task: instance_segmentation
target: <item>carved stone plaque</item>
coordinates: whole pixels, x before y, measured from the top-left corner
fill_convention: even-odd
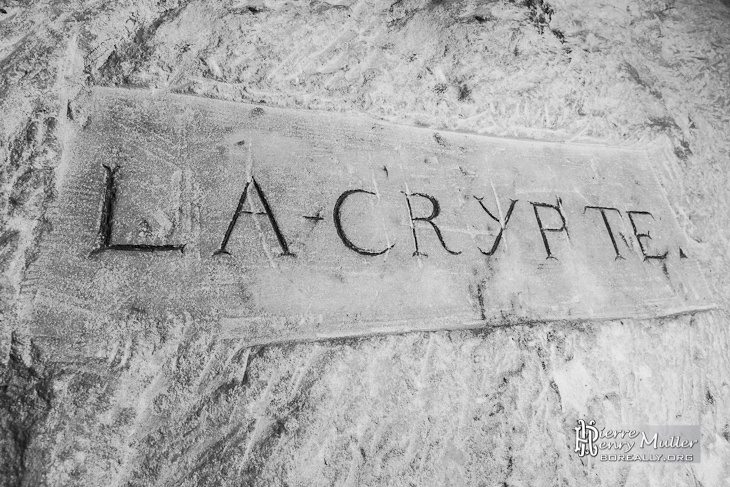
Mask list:
[[[59,172],[58,194],[40,250],[24,284],[25,314],[37,336],[68,336],[94,328],[100,322],[122,323],[132,315],[162,320],[183,316],[213,326],[222,336],[243,338],[252,344],[415,330],[471,328],[531,321],[655,317],[709,308],[708,291],[655,174],[648,152],[611,147],[501,139],[393,125],[360,117],[269,108],[176,95],[97,88],[86,103],[87,122],[67,145]]]

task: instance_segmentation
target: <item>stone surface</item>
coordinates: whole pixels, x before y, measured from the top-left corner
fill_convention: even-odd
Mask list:
[[[730,483],[730,336],[727,309],[730,287],[729,108],[730,64],[730,9],[724,1],[524,2],[494,1],[298,2],[269,0],[249,2],[12,2],[0,10],[0,176],[1,356],[0,411],[1,485],[651,485],[722,486]],[[192,316],[161,322],[139,313],[85,338],[106,343],[84,360],[57,361],[37,346],[30,324],[22,319],[22,284],[51,225],[48,212],[62,192],[64,146],[89,120],[81,96],[91,86],[136,87],[274,107],[342,112],[439,131],[451,130],[556,141],[588,141],[627,146],[667,138],[672,146],[660,181],[688,243],[687,254],[698,261],[720,310],[660,319],[545,323],[477,331],[426,332],[324,342],[252,347],[209,333]],[[700,424],[703,436],[701,464],[603,464],[580,459],[573,451],[572,428],[580,417],[613,426],[637,424]],[[85,340],[63,336],[57,346],[83,351]],[[165,228],[163,214],[154,223]]]
[[[132,316],[163,322],[190,316],[210,332],[250,345],[395,332],[475,328],[541,321],[659,317],[713,308],[710,294],[669,205],[651,164],[663,169],[668,156],[657,147],[632,148],[502,139],[408,127],[368,119],[301,110],[297,111],[127,90],[96,89],[84,108],[89,120],[64,148],[59,194],[47,217],[52,229],[39,244],[39,256],[26,273],[21,299],[27,299],[25,314],[38,344],[41,337],[84,339]],[[86,339],[89,356],[99,344]]]

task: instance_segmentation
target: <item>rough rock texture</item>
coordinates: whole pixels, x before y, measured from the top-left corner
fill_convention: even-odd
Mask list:
[[[730,484],[730,253],[730,6],[727,1],[493,1],[341,1],[144,2],[5,2],[0,11],[0,293],[0,485],[451,485],[518,486],[643,485],[720,486]],[[655,321],[539,324],[472,332],[444,332],[246,349],[199,332],[193,321],[155,328],[131,321],[109,331],[109,347],[94,361],[58,364],[39,354],[15,313],[25,267],[36,257],[36,241],[48,228],[43,216],[55,194],[59,156],[69,124],[86,123],[73,100],[88,85],[145,87],[274,106],[355,112],[402,123],[491,134],[562,140],[597,139],[623,145],[667,136],[674,148],[669,160],[676,178],[665,181],[671,202],[722,308],[715,312]],[[572,452],[572,428],[579,417],[607,424],[702,424],[701,464],[602,464],[582,459]]]

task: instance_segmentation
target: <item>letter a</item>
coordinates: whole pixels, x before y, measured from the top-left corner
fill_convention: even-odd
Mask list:
[[[266,215],[282,250],[282,255],[287,256],[295,256],[289,250],[288,245],[279,227],[264,193],[256,180],[252,176],[251,180],[246,182],[235,211],[227,229],[219,249],[214,252],[213,255],[226,254],[230,254],[226,249],[230,238],[239,217],[241,213],[260,215]],[[243,210],[249,189],[252,184],[264,208],[264,212],[254,212]]]

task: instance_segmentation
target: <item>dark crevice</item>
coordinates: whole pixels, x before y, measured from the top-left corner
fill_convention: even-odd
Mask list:
[[[535,27],[539,34],[543,34],[546,30],[550,32],[562,43],[566,42],[564,33],[560,30],[551,28],[550,23],[555,12],[554,8],[547,2],[543,0],[522,0],[519,4],[527,9],[528,20]],[[517,3],[516,0],[507,0],[511,3]]]
[[[0,459],[0,477],[6,485],[25,485],[29,452],[35,435],[37,425],[45,419],[51,407],[52,393],[52,377],[43,371],[36,369],[34,365],[28,365],[24,362],[22,350],[26,348],[20,342],[13,333],[11,340],[11,348],[7,365],[0,365]]]
[[[122,41],[116,49],[111,52],[96,74],[92,72],[91,67],[87,66],[85,71],[89,76],[90,83],[94,84],[123,86],[132,84],[132,75],[139,71],[151,58],[154,52],[154,47],[152,41],[157,31],[161,25],[174,19],[183,10],[184,6],[180,6],[163,12],[148,26],[142,26],[137,29],[132,39],[127,42]]]

